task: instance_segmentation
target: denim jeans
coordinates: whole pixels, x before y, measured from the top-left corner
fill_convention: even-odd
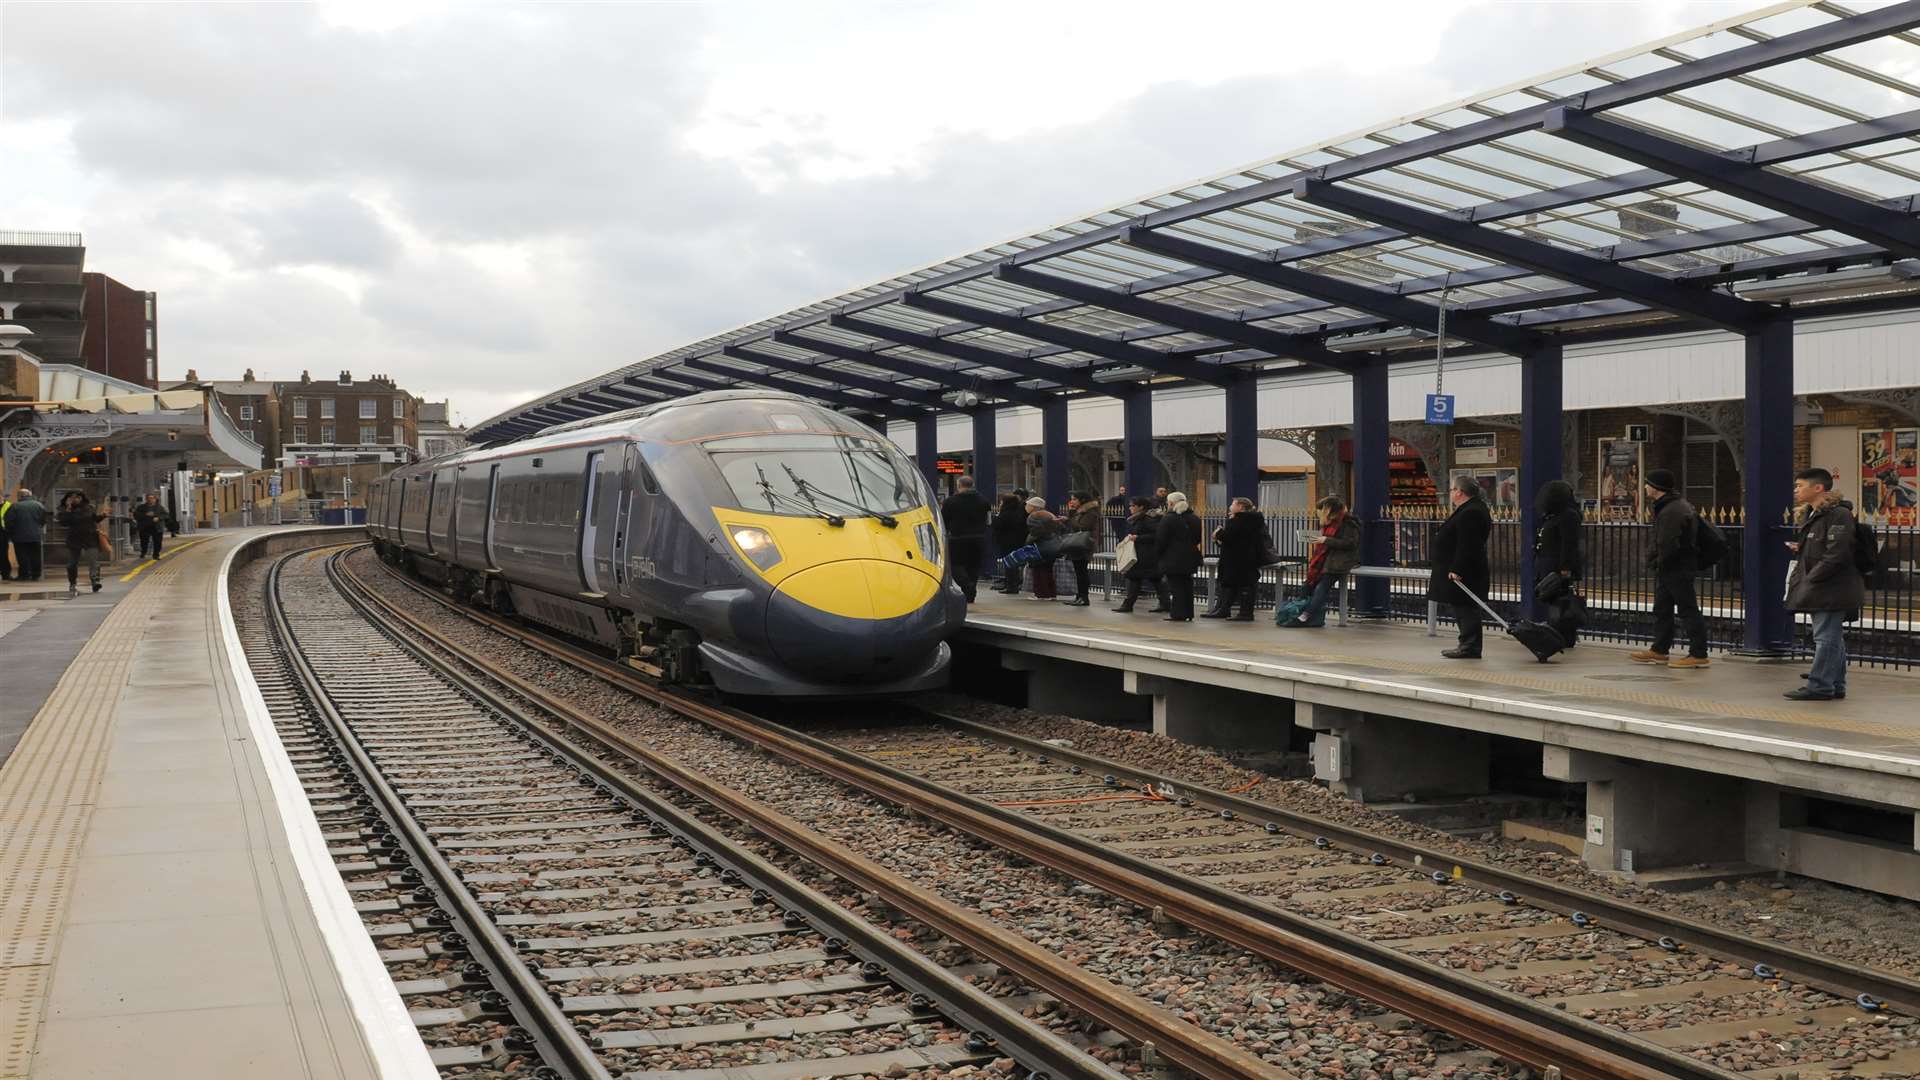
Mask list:
[[[1847,612],[1837,611],[1816,611],[1810,613],[1815,645],[1813,661],[1807,685],[1813,693],[1825,695],[1844,693],[1846,689],[1846,656],[1844,640],[1844,629]]]
[[[1324,625],[1326,610],[1334,587],[1345,575],[1323,574],[1316,582],[1309,596],[1307,605],[1300,614],[1299,621],[1303,624],[1316,627]]]

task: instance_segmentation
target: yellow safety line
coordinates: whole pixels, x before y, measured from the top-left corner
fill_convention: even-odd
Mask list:
[[[154,565],[160,560],[173,555],[181,551],[213,538],[204,537],[177,545],[164,552],[158,558],[146,560],[118,579],[123,583],[131,580],[144,570]]]

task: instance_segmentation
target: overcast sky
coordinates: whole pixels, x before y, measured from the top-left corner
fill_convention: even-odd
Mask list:
[[[0,3],[0,228],[84,232],[89,267],[160,295],[162,379],[196,369],[203,378],[386,373],[472,422],[568,383],[773,313],[1145,194],[1762,5],[1755,3],[1481,3],[1271,0],[1252,2],[758,2],[486,5],[382,2],[248,5]]]

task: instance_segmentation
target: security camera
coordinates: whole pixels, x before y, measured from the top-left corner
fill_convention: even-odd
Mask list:
[[[957,408],[970,408],[980,403],[980,395],[970,390],[963,390],[954,394],[953,401]]]

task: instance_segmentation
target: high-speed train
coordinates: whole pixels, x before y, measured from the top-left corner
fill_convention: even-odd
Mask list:
[[[965,598],[952,582],[938,509],[927,481],[898,448],[874,430],[792,394],[732,389],[702,394],[553,428],[522,441],[430,459],[386,473],[368,492],[369,532],[382,557],[448,587],[456,596],[602,643],[680,682],[709,682],[723,691],[745,695],[856,695],[897,693],[945,685],[950,656],[947,639],[965,619]]]

